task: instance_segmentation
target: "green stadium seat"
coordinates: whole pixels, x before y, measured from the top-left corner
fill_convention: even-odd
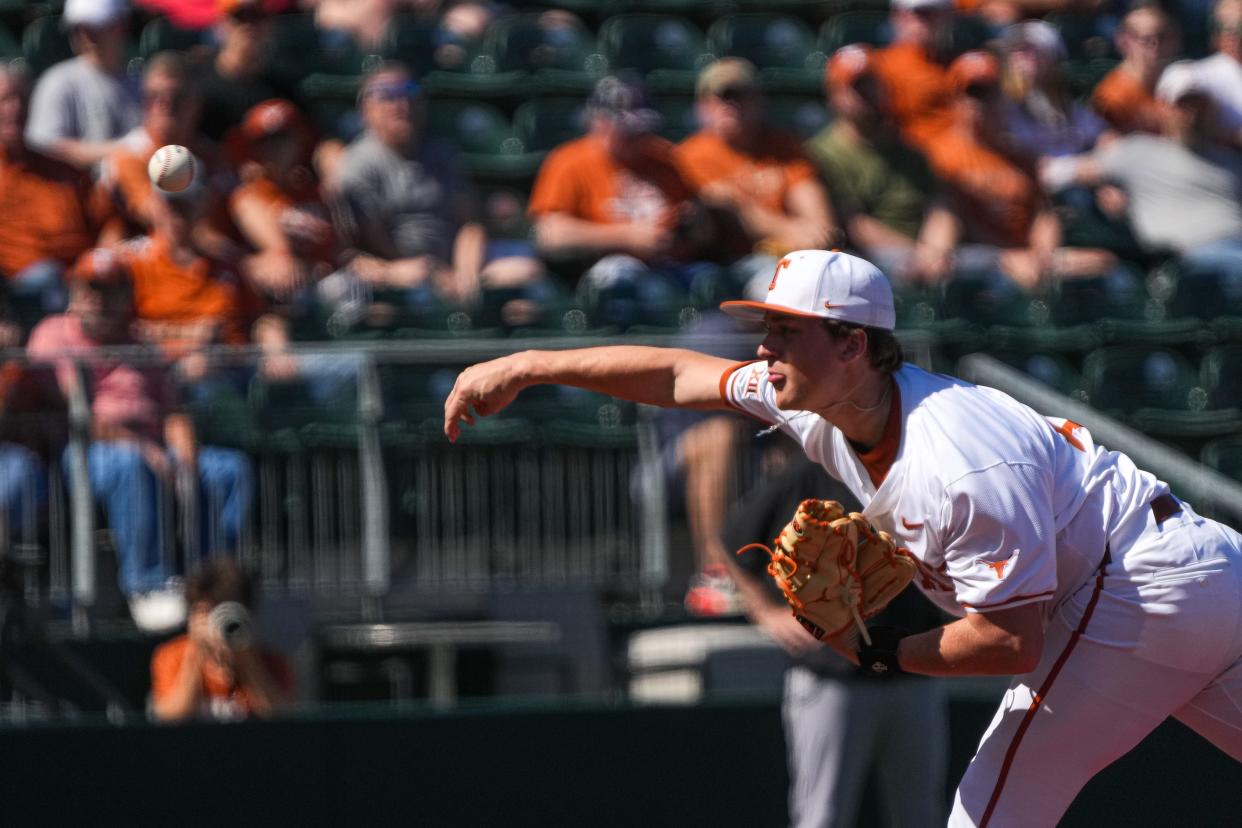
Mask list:
[[[322,97],[315,97],[304,100],[304,105],[310,118],[326,137],[337,138],[349,142],[364,130],[362,122],[355,100],[331,95]]]
[[[1242,481],[1242,437],[1235,436],[1207,442],[1203,447],[1200,454],[1200,460],[1206,465],[1235,480]]]
[[[1208,404],[1214,408],[1242,408],[1242,343],[1232,343],[1211,348],[1205,355],[1201,363],[1201,383],[1208,393]]]
[[[144,26],[139,36],[138,55],[145,60],[155,53],[163,51],[189,51],[198,48],[206,48],[209,44],[204,31],[187,29],[183,29],[174,25],[166,17],[155,17]]]
[[[263,435],[245,396],[229,388],[215,389],[206,397],[188,404],[187,409],[195,424],[196,438],[200,444],[234,448],[245,450],[254,450],[262,443]]]
[[[584,134],[587,126],[585,120],[585,100],[581,98],[541,98],[525,102],[516,109],[513,119],[514,133],[527,152],[544,152]]]
[[[436,61],[437,34],[435,22],[421,15],[401,14],[393,17],[386,28],[380,50],[383,58],[402,62],[420,79],[437,68]]]
[[[690,21],[676,15],[660,14],[633,14],[610,17],[600,28],[598,39],[600,49],[611,71],[630,70],[644,75],[648,86],[653,93],[673,93],[692,94],[698,71],[711,60],[702,31]]]
[[[455,101],[437,98],[432,100],[428,108],[428,133],[454,145],[467,169],[476,177],[489,178],[530,175],[534,170],[533,161],[528,157],[520,140],[514,137],[509,121],[501,110],[491,104],[480,101]]]
[[[1199,375],[1184,356],[1167,348],[1140,346],[1106,346],[1090,353],[1084,361],[1083,376],[1087,402],[1108,414],[1121,417],[1141,431],[1164,437],[1202,439],[1236,432],[1241,424],[1238,409],[1209,409],[1209,393],[1201,386]]]
[[[60,17],[50,16],[36,18],[25,27],[22,39],[22,48],[26,62],[33,74],[38,75],[56,63],[73,57],[73,52],[66,35],[60,24]]]
[[[381,60],[380,55],[366,53],[344,34],[318,29],[311,14],[278,15],[273,22],[269,68],[278,81],[298,90],[301,97],[353,100],[356,96],[362,75]]]
[[[0,63],[7,63],[16,59],[23,59],[24,56],[20,40],[10,31],[8,27],[0,26]]]
[[[1208,320],[1223,316],[1242,316],[1242,283],[1226,272],[1214,273],[1207,269],[1192,275],[1183,264],[1170,263],[1167,267],[1173,276],[1173,292],[1167,303],[1170,316],[1185,316]]]
[[[655,105],[663,118],[659,134],[663,137],[675,143],[683,140],[698,130],[699,126],[693,97],[681,96],[662,96],[655,100]]]
[[[890,42],[892,35],[891,26],[887,12],[875,10],[844,11],[833,16],[824,22],[820,28],[818,42],[819,48],[825,55],[830,56],[843,46],[857,43],[875,46],[883,46]]]
[[[879,47],[887,45],[891,42],[893,34],[888,11],[877,8],[844,11],[828,18],[820,27],[818,39],[819,50],[829,56],[844,45],[859,43]],[[952,32],[950,51],[954,54],[983,47],[989,38],[989,32],[986,24],[977,18],[958,15],[955,19]]]
[[[809,138],[820,132],[832,120],[822,96],[773,96],[768,99],[766,109],[767,123],[805,138]]]
[[[605,68],[603,60],[595,49],[595,39],[583,24],[572,16],[541,13],[502,16],[490,26],[483,44],[483,54],[492,61],[491,70],[500,75],[512,74],[517,83],[524,83],[524,77],[534,80],[537,88],[544,94],[587,93]],[[522,88],[523,95],[529,94],[529,89]]]
[[[815,94],[821,91],[825,53],[818,49],[814,32],[799,18],[785,15],[753,13],[729,15],[715,22],[707,32],[708,50],[719,56],[736,56],[746,58],[758,68],[761,81],[769,91]]]
[[[250,406],[259,425],[265,431],[264,442],[289,451],[320,447],[327,448],[347,448],[357,445],[358,405],[355,383],[344,383],[326,399],[316,393],[309,380],[271,381],[257,376],[252,380],[248,393]]]
[[[1063,354],[1014,351],[990,351],[990,355],[1017,369],[1057,391],[1070,397],[1081,397],[1084,393],[1082,376],[1071,360]]]
[[[1110,414],[1129,414],[1140,408],[1150,408],[1170,410],[1203,410],[1207,404],[1207,394],[1199,384],[1197,373],[1183,355],[1170,349],[1155,347],[1123,345],[1102,347],[1088,354],[1083,365],[1084,382],[1090,404]]]
[[[1054,14],[1047,15],[1046,19],[1059,33],[1071,60],[1079,60],[1099,58],[1116,58],[1117,54],[1112,40],[1101,33],[1098,17],[1093,15],[1073,14]]]

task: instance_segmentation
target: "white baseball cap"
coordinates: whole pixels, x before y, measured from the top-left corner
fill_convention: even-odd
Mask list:
[[[1193,94],[1203,94],[1205,90],[1193,61],[1183,60],[1172,63],[1165,68],[1158,81],[1155,92],[1157,99],[1167,103],[1175,103],[1183,97]]]
[[[802,250],[788,253],[777,266],[765,301],[736,300],[723,302],[719,309],[736,318],[756,320],[768,313],[830,319],[865,326],[893,330],[895,326],[895,309],[892,289],[885,275],[870,262],[842,252],[818,250]]]
[[[128,12],[125,0],[66,0],[62,16],[62,23],[65,27],[84,26],[94,28],[103,28],[124,17]]]

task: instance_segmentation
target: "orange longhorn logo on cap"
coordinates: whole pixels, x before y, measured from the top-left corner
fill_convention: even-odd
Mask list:
[[[786,268],[791,264],[791,260],[787,257],[780,259],[777,265],[772,278],[768,287],[769,292],[775,288],[779,274],[782,269]]]

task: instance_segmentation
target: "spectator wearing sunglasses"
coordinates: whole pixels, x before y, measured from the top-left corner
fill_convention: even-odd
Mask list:
[[[326,298],[341,306],[340,297],[365,297],[377,290],[402,294],[407,308],[417,311],[432,309],[442,302],[468,309],[477,307],[484,292],[494,289],[520,295],[505,307],[519,314],[538,298],[546,281],[541,263],[531,255],[499,245],[490,245],[485,228],[479,223],[475,192],[450,147],[425,137],[426,102],[419,87],[403,64],[385,63],[366,76],[358,96],[365,131],[347,147],[340,165],[338,229],[347,248],[347,267],[320,284]]]
[[[696,110],[701,129],[676,147],[673,157],[716,221],[720,249],[753,299],[763,297],[778,259],[791,250],[830,247],[837,233],[827,196],[796,136],[774,130],[764,123],[765,100],[753,66],[741,58],[723,58],[707,66],[699,75],[696,88]]]
[[[143,121],[120,140],[117,148],[100,164],[99,181],[113,192],[114,200],[120,207],[134,234],[143,232],[151,227],[151,208],[154,192],[147,170],[148,161],[159,147],[169,144],[185,145],[199,158],[211,159],[212,153],[197,133],[200,109],[200,101],[191,83],[191,67],[182,53],[168,51],[155,54],[147,63],[142,82]]]
[[[139,122],[141,115],[138,83],[125,72],[124,39],[128,11],[123,0],[66,0],[62,20],[76,56],[52,67],[40,79],[33,92],[26,132],[26,140],[32,147],[83,169],[91,168],[116,148],[116,142]]]
[[[1168,109],[1154,94],[1162,71],[1176,56],[1180,48],[1180,32],[1175,20],[1156,4],[1138,6],[1125,16],[1116,34],[1116,45],[1123,58],[1122,62],[1105,76],[1095,88],[1091,100],[1094,109],[1119,133],[1143,132],[1160,135]]]

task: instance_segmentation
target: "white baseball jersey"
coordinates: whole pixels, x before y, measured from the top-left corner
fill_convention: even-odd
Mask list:
[[[897,373],[892,413],[881,444],[861,458],[842,433],[816,413],[779,410],[763,361],[732,366],[721,379],[721,393],[728,404],[782,429],[802,445],[808,456],[845,484],[861,501],[866,517],[909,549],[920,567],[916,582],[935,604],[954,615],[1045,601],[1047,616],[1097,571],[1107,546],[1147,520],[1152,499],[1169,491],[1164,483],[1135,467],[1128,457],[1096,446],[1086,428],[1062,419],[1045,418],[1002,392],[926,371],[906,363]]]

